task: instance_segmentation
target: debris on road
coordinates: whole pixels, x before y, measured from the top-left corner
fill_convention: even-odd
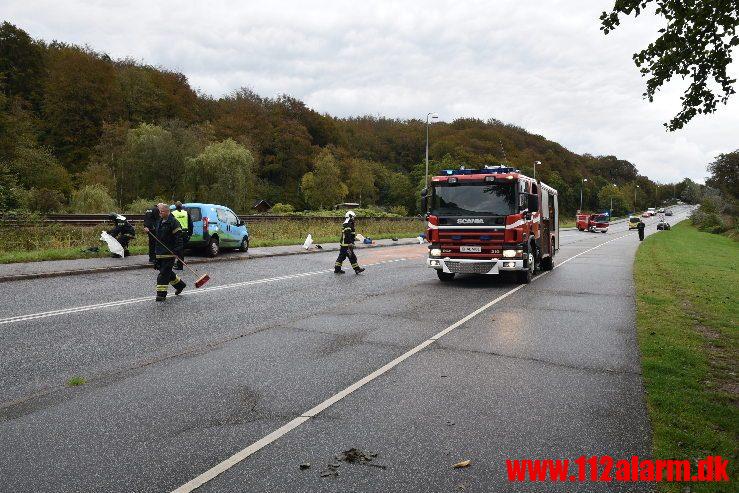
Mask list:
[[[386,469],[386,466],[381,464],[371,463],[378,455],[377,453],[365,452],[356,448],[352,448],[335,456],[335,459],[341,461],[354,464],[360,464],[375,467],[382,469]]]
[[[302,470],[306,470],[310,468],[311,467],[310,463],[302,463],[304,464],[300,464],[299,467]]]
[[[464,460],[453,465],[454,470],[455,469],[466,468],[471,465],[471,460]]]

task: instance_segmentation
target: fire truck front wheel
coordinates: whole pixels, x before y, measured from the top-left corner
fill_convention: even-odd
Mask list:
[[[445,282],[449,282],[453,280],[455,276],[455,273],[448,273],[444,272],[441,270],[437,270],[437,275],[440,281]]]
[[[520,283],[525,284],[530,283],[533,278],[535,265],[535,261],[533,253],[529,251],[528,256],[528,268],[524,271],[518,271],[518,279]]]

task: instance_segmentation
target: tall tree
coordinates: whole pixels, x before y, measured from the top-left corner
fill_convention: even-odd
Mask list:
[[[348,188],[340,179],[340,169],[333,155],[328,149],[323,149],[316,158],[314,166],[314,171],[306,173],[302,178],[301,183],[302,192],[306,202],[313,209],[320,209],[329,208],[342,201],[348,195]]]
[[[89,155],[101,135],[104,122],[116,120],[122,113],[122,102],[114,68],[110,60],[90,50],[56,44],[50,49],[49,76],[46,83],[44,97],[44,119],[47,131],[48,141],[54,148],[65,166],[72,172],[78,172],[86,167]]]
[[[44,46],[40,43],[33,40],[26,32],[7,22],[3,22],[0,26],[0,90],[10,98],[20,97],[34,104],[37,109],[40,101],[44,76],[45,53]]]
[[[739,199],[739,148],[735,151],[717,156],[714,161],[708,165],[708,170],[711,176],[706,179],[706,185],[722,191],[722,192],[735,199]]]
[[[611,12],[603,12],[601,16],[601,28],[606,35],[619,26],[621,16],[638,16],[649,6],[656,5],[656,14],[665,18],[667,25],[659,30],[660,36],[641,51],[632,56],[643,77],[649,75],[645,96],[651,103],[657,91],[675,76],[690,80],[690,84],[682,98],[682,110],[665,125],[670,132],[681,128],[699,113],[715,113],[718,102],[725,104],[735,92],[733,86],[737,80],[731,78],[727,70],[732,61],[732,51],[739,43],[737,32],[739,25],[739,2],[735,0],[692,0],[688,2],[681,0],[616,0]]]

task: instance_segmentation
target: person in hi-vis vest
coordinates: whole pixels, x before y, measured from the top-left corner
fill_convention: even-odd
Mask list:
[[[190,237],[191,237],[193,230],[193,222],[188,211],[184,209],[181,202],[177,201],[175,204],[175,209],[172,214],[179,224],[182,230],[182,241],[181,243],[182,247],[179,251],[175,252],[179,258],[174,268],[176,270],[182,270],[183,266],[181,260],[184,259],[184,250]]]

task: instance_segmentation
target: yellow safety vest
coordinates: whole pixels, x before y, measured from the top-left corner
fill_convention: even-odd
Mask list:
[[[188,230],[188,215],[187,211],[183,210],[178,211],[173,209],[172,214],[177,221],[178,221],[180,225],[183,230]]]

